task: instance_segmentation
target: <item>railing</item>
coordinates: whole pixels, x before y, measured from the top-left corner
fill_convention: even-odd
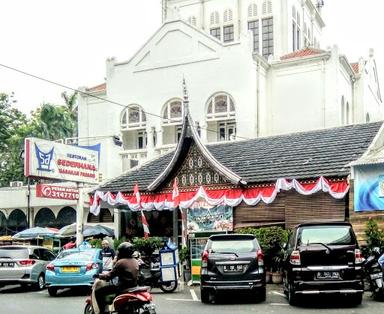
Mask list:
[[[177,144],[168,144],[164,145],[158,148],[155,148],[155,151],[160,155],[166,154],[166,153],[175,149]]]
[[[136,149],[132,150],[126,150],[120,153],[122,160],[122,165],[123,171],[129,170],[130,169],[144,162],[147,158],[148,154],[147,149]]]

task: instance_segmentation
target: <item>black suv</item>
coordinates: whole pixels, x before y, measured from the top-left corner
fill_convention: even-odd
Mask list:
[[[350,296],[350,302],[356,305],[361,303],[364,289],[363,278],[363,257],[358,245],[354,232],[350,223],[344,222],[319,222],[317,223],[304,223],[295,227],[291,236],[285,248],[284,263],[284,274],[283,278],[284,284],[284,290],[291,305],[296,304],[299,296],[306,295],[329,294],[338,294]]]
[[[237,234],[230,234],[226,235],[213,235],[209,238],[202,255],[201,280],[201,302],[208,303],[215,293],[225,290],[247,290],[251,291],[255,290],[258,295],[260,301],[264,301],[266,296],[265,277],[263,254],[257,239],[253,235]]]

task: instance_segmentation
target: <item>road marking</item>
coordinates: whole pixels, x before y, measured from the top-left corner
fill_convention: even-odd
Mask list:
[[[282,303],[270,303],[270,305],[277,306],[287,306],[290,304]]]
[[[171,298],[166,298],[166,300],[171,301],[182,301],[195,302],[195,300],[189,299],[185,299]]]
[[[193,301],[199,301],[198,296],[197,298],[196,292],[192,289],[190,289],[190,291]]]
[[[271,294],[277,295],[285,297],[285,294],[277,291],[271,291]]]

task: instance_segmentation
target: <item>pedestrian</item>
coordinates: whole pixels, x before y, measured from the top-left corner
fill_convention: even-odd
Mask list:
[[[109,243],[108,240],[104,239],[102,242],[102,249],[99,254],[99,259],[102,260],[103,264],[103,271],[110,270],[112,269],[113,261],[115,257],[115,251],[111,248]]]

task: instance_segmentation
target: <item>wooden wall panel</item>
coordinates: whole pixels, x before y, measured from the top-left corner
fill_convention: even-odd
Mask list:
[[[234,222],[235,228],[247,226],[255,226],[281,224],[288,228],[292,227],[299,223],[307,221],[321,220],[336,221],[344,221],[346,218],[346,199],[341,200],[337,200],[333,198],[327,193],[320,192],[313,195],[307,196],[302,195],[294,191],[287,191],[279,194],[274,202],[268,205],[261,202],[254,207],[243,204],[234,209]]]

